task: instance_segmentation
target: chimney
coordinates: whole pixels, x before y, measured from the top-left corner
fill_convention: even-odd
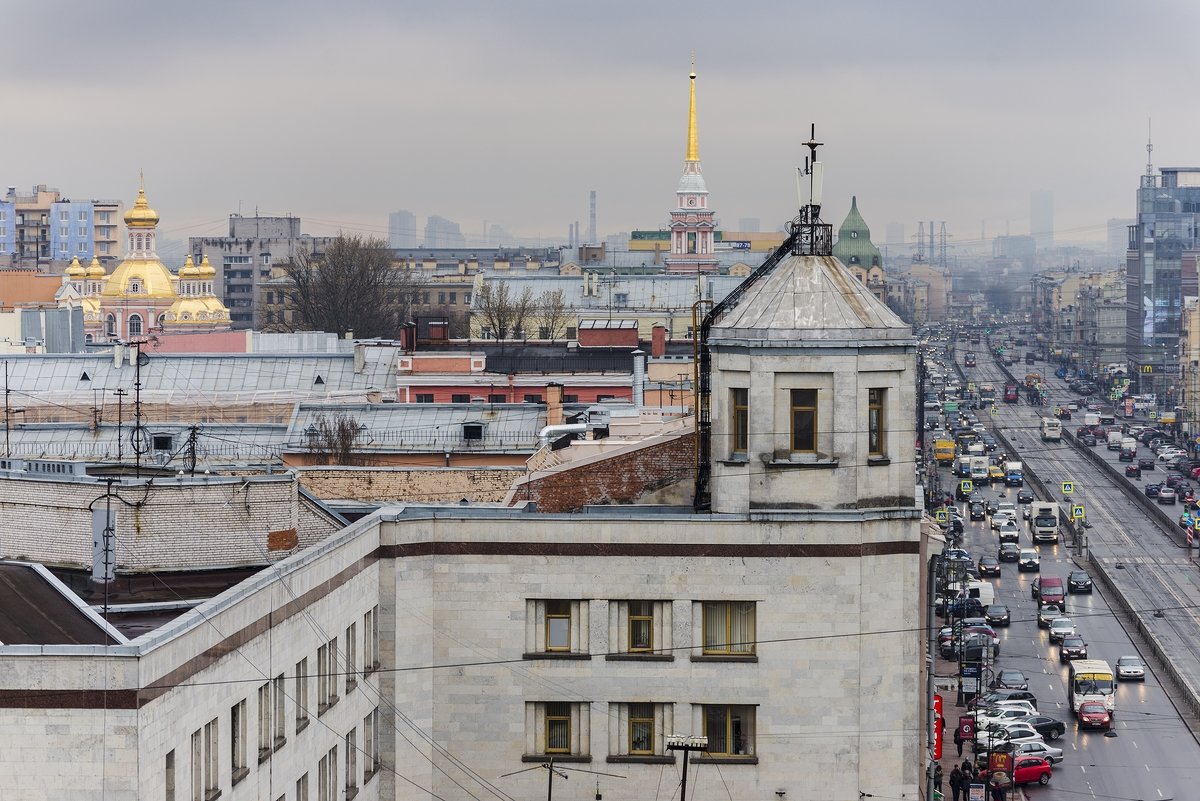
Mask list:
[[[663,357],[666,352],[667,334],[667,330],[665,326],[660,324],[655,324],[652,329],[651,356],[655,358]]]
[[[353,353],[354,372],[357,376],[363,373],[365,366],[365,344],[361,342],[355,342]]]
[[[632,402],[636,408],[640,413],[644,405],[644,392],[646,380],[645,369],[645,352],[639,349],[632,352],[633,362]]]
[[[558,383],[552,382],[546,385],[547,417],[547,425],[554,426],[563,424],[563,386]]]

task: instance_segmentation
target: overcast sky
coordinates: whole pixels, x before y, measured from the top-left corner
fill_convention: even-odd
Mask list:
[[[385,234],[387,212],[402,208],[456,219],[470,237],[488,220],[523,236],[565,237],[571,221],[587,226],[589,190],[598,190],[599,233],[661,226],[667,219],[684,156],[689,59],[696,52],[700,153],[713,207],[726,230],[750,216],[772,230],[795,213],[794,170],[811,121],[826,144],[826,219],[838,224],[855,194],[878,243],[888,222],[903,222],[910,240],[919,220],[945,220],[956,242],[1004,232],[1027,233],[1030,191],[1053,191],[1059,239],[1103,239],[1106,219],[1134,215],[1134,194],[1146,161],[1147,120],[1152,117],[1155,165],[1200,165],[1200,110],[1194,42],[1200,11],[1195,0],[966,3],[901,1],[662,2],[295,0],[94,3],[47,1],[6,5],[5,69],[0,74],[6,122],[0,131],[6,185],[50,184],[71,197],[135,197],[140,168],[167,237],[223,233],[230,212],[301,215],[309,233],[343,230]]]

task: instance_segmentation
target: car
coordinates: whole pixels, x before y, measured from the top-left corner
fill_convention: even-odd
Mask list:
[[[1044,742],[1042,735],[1034,729],[1023,722],[995,723],[987,728],[982,728],[977,732],[976,740],[978,744],[994,748],[1005,743],[1038,742]]]
[[[1151,458],[1139,458],[1137,461],[1137,466],[1144,471],[1151,471],[1155,470],[1155,460]]]
[[[1025,723],[1031,726],[1040,733],[1048,741],[1052,741],[1056,740],[1065,733],[1065,722],[1052,717],[1044,715],[1033,715],[1025,719]]]
[[[998,561],[1003,562],[1018,562],[1021,550],[1017,543],[1007,542],[1000,544],[997,556]]]
[[[1137,478],[1141,478],[1141,468],[1132,464],[1125,467],[1124,473],[1126,477]]]
[[[1118,681],[1125,680],[1139,680],[1144,681],[1145,677],[1145,664],[1139,656],[1121,656],[1116,662],[1116,677]]]
[[[999,503],[995,498],[986,500],[985,504],[987,512],[990,514],[997,512],[999,509]]]
[[[1060,644],[1059,659],[1060,663],[1065,663],[1075,659],[1086,659],[1088,654],[1087,646],[1082,637],[1074,636],[1068,636],[1063,638]]]
[[[972,557],[969,551],[961,548],[949,548],[944,553],[944,558],[949,561],[970,561]]]
[[[1095,447],[1097,444],[1097,439],[1092,433],[1086,433],[1079,437],[1080,442],[1084,445],[1090,447]]]
[[[979,520],[980,521],[985,519],[986,515],[984,504],[978,503],[973,503],[970,507],[970,513],[969,511],[970,520],[975,521]]]
[[[1157,497],[1163,485],[1155,483],[1156,484],[1148,484],[1144,485],[1143,491],[1146,497],[1155,498]]]
[[[1005,477],[1005,473],[1000,467],[993,465],[988,468],[988,479],[990,483],[1004,482]]]
[[[1179,457],[1186,457],[1186,452],[1176,448],[1164,448],[1157,453],[1156,457],[1156,461],[1165,463],[1173,460]]]
[[[978,491],[974,491],[970,493],[968,501],[969,504],[984,504],[984,499],[982,493]]]
[[[1167,476],[1164,482],[1165,487],[1169,487],[1174,489],[1178,492],[1188,487],[1188,477],[1178,474],[1172,474]]]
[[[978,711],[976,715],[977,727],[981,730],[991,727],[1003,728],[1008,724],[1014,722],[1021,722],[1031,714],[1031,710],[1026,705],[1013,705],[986,709],[982,711]]]
[[[1015,669],[1003,669],[998,671],[994,680],[991,685],[991,689],[1028,689],[1028,680],[1022,671]]]
[[[1010,612],[1007,606],[1002,604],[990,604],[985,611],[985,617],[989,625],[996,626],[1010,626]]]
[[[1063,612],[1062,607],[1057,604],[1048,603],[1040,605],[1037,615],[1039,628],[1048,628],[1051,623],[1054,619],[1062,616]]]
[[[1111,714],[1103,702],[1088,701],[1080,704],[1077,714],[1079,728],[1091,728],[1108,730],[1111,726]]]
[[[1093,584],[1089,574],[1085,571],[1081,570],[1076,570],[1069,573],[1067,579],[1068,593],[1091,593],[1093,590]]]
[[[1018,568],[1019,572],[1032,571],[1040,571],[1040,557],[1037,549],[1021,549],[1018,559]]]
[[[1002,525],[1007,521],[1015,522],[1016,518],[1015,510],[1006,510],[1002,509],[992,514],[991,528],[998,531]]]
[[[1048,785],[1052,775],[1052,766],[1048,760],[1038,756],[1022,756],[1015,760],[1013,770],[1013,784],[1027,784],[1035,782],[1041,785]]]
[[[1003,747],[1003,751],[1012,751],[1017,759],[1026,756],[1043,758],[1053,765],[1063,761],[1064,757],[1063,750],[1058,748],[1034,741],[1023,743],[1007,744]]]
[[[981,577],[986,576],[1001,576],[1001,571],[1000,564],[998,558],[994,556],[981,556],[978,562],[978,570]]]
[[[1051,642],[1062,642],[1066,637],[1075,636],[1076,632],[1073,622],[1070,618],[1063,617],[1059,617],[1052,620],[1048,626],[1049,632],[1049,637]]]
[[[1176,490],[1170,487],[1164,486],[1159,491],[1157,498],[1157,503],[1161,505],[1175,505],[1177,501]]]
[[[977,616],[982,617],[984,609],[982,604],[978,598],[968,597],[958,597],[948,606],[947,616],[951,618],[964,618]]]
[[[967,705],[968,710],[985,709],[991,706],[998,706],[1018,704],[1026,704],[1036,712],[1037,708],[1037,698],[1031,691],[1023,690],[996,689],[974,697]]]
[[[1017,494],[1017,504],[1031,504],[1034,499],[1034,493],[1029,488],[1021,488]]]
[[[1015,521],[1007,520],[999,528],[998,538],[1000,543],[1019,543],[1020,538],[1019,529]]]

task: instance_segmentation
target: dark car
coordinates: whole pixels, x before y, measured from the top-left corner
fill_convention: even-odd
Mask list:
[[[1163,483],[1167,487],[1179,490],[1188,486],[1188,478],[1179,474],[1174,474],[1167,476]]]
[[[990,604],[985,611],[985,617],[988,623],[993,626],[1001,625],[1006,626],[1010,626],[1010,613],[1007,606],[1000,604]],[[1026,689],[1027,687],[1021,688]]]
[[[970,509],[969,516],[972,521],[980,520],[984,520],[986,516],[986,513],[984,505],[980,503],[972,503]]]
[[[968,597],[955,599],[950,605],[948,609],[948,616],[953,618],[976,617],[982,617],[984,614],[984,607],[978,598],[972,598]]]
[[[1157,498],[1158,495],[1161,488],[1161,484],[1146,484],[1143,489],[1145,496],[1153,498]]]
[[[1003,562],[1018,562],[1020,554],[1020,546],[1016,543],[1007,542],[1000,545],[997,556],[998,561]]]
[[[1082,637],[1073,636],[1068,636],[1063,639],[1060,645],[1059,659],[1061,663],[1065,663],[1075,659],[1086,659],[1088,653],[1086,644]]]
[[[1028,690],[1028,682],[1026,677],[1022,671],[1014,669],[1003,669],[998,672],[991,686],[994,689],[1007,689]]]
[[[1069,572],[1067,580],[1068,593],[1091,593],[1093,589],[1092,580],[1087,572],[1079,570]]]
[[[1137,460],[1137,466],[1144,471],[1151,471],[1155,470],[1155,460],[1152,458],[1141,458]]]
[[[988,514],[993,514],[999,510],[999,503],[998,499],[992,498],[993,499],[988,499],[985,503],[986,510]]]
[[[1090,433],[1086,433],[1079,438],[1080,442],[1084,445],[1090,447],[1095,447],[1097,444],[1097,438]]]
[[[981,556],[978,562],[978,569],[980,577],[987,576],[1001,576],[1001,570],[999,560],[993,556]]]
[[[1018,491],[1016,500],[1018,504],[1030,504],[1034,499],[1034,493],[1029,488],[1024,488]]]
[[[1137,478],[1141,478],[1141,467],[1132,464],[1125,467],[1124,473],[1126,477]]]
[[[1057,739],[1065,733],[1065,723],[1058,719],[1043,715],[1036,715],[1025,719],[1025,723],[1035,729],[1038,733],[1042,735],[1046,741],[1052,741]]]

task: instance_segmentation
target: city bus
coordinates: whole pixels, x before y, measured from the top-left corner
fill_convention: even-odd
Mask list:
[[[1043,417],[1041,421],[1041,439],[1045,442],[1057,442],[1061,441],[1062,426],[1060,421],[1056,419]]]
[[[977,359],[975,352],[966,352],[964,364],[966,368],[971,368],[976,367],[976,363]]]
[[[1106,661],[1090,660],[1074,660],[1069,663],[1069,673],[1067,685],[1067,699],[1072,712],[1077,712],[1081,703],[1089,701],[1102,701],[1111,714],[1115,711],[1115,684],[1113,671]]]

